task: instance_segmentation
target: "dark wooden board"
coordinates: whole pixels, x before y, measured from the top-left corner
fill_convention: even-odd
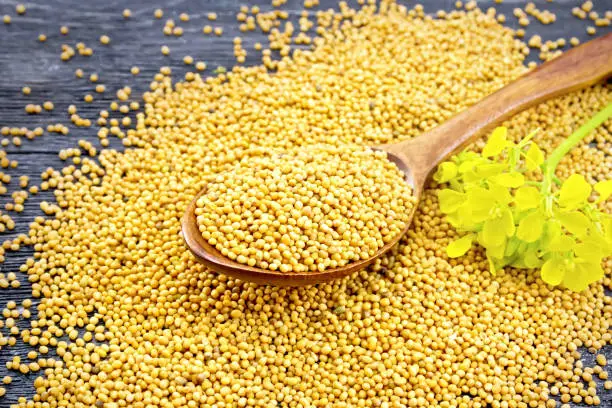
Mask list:
[[[25,16],[16,16],[15,9],[18,0],[0,0],[0,15],[9,14],[13,20],[11,25],[0,24],[0,126],[46,127],[49,123],[68,123],[67,107],[72,103],[78,106],[80,115],[94,120],[99,109],[106,109],[117,89],[127,85],[133,88],[135,100],[146,89],[154,73],[163,65],[171,66],[179,79],[187,70],[181,59],[186,55],[207,62],[209,74],[218,66],[234,65],[232,39],[239,35],[244,38],[245,48],[250,51],[247,64],[258,64],[258,58],[252,50],[252,44],[257,41],[265,42],[266,36],[260,32],[245,34],[239,31],[235,16],[241,4],[258,5],[264,10],[271,9],[270,0],[133,0],[129,1],[111,0],[21,0],[28,8]],[[33,141],[24,140],[22,147],[7,146],[8,157],[19,161],[19,168],[7,172],[15,177],[26,174],[37,184],[40,180],[40,172],[50,166],[61,169],[62,163],[56,155],[60,149],[73,147],[81,137],[97,143],[96,129],[70,127],[70,135],[47,134]],[[552,10],[557,16],[557,23],[545,26],[531,18],[532,22],[526,29],[527,37],[538,32],[545,40],[574,36],[585,42],[589,37],[585,27],[593,22],[579,20],[571,15],[571,8],[582,2],[573,0],[536,0],[538,8]],[[6,262],[0,266],[2,273],[16,272],[23,285],[18,289],[0,289],[0,309],[10,300],[20,300],[31,297],[26,275],[17,272],[19,267],[32,252],[24,249],[16,253],[8,253]],[[52,200],[52,193],[45,192],[26,202],[26,212],[14,218],[19,224],[14,232],[2,234],[2,240],[27,231],[28,222],[40,212],[39,205],[42,200]],[[0,407],[8,407],[20,397],[32,395],[31,382],[36,375],[22,376],[11,372],[15,382],[7,388],[7,395],[0,400]],[[95,50],[92,57],[75,56],[69,63],[59,60],[61,44],[66,43],[73,45],[80,41]],[[524,1],[506,0],[501,4],[489,0],[477,2],[482,9],[493,6],[507,16],[508,26],[518,27],[512,9],[524,5]],[[179,23],[186,33],[180,38],[163,36],[162,29],[165,20],[173,17],[178,23],[178,15],[183,12],[189,13],[191,21]],[[93,92],[94,85],[85,78],[76,80],[73,72],[81,67],[87,75],[96,72],[107,89],[103,96]],[[46,100],[53,100],[56,110],[33,116],[24,114],[24,106],[29,103],[41,103]],[[0,350],[0,378],[8,373],[4,363],[15,355],[25,355],[27,348],[20,346]],[[433,12],[439,9],[452,10],[455,1],[445,0],[425,0],[425,11]],[[204,36],[200,30],[206,24],[224,27],[223,37]],[[291,1],[282,7],[295,18],[301,9],[301,2]],[[595,0],[595,10],[601,13],[612,8],[612,0]],[[338,0],[321,0],[318,9],[337,8]],[[602,407],[612,407],[612,394],[601,391]],[[103,33],[111,36],[111,45],[101,46],[98,39]],[[158,21],[152,17],[156,7],[164,10],[164,18]],[[92,93],[96,100],[91,104],[82,103],[85,93]],[[165,58],[159,51],[162,44],[171,48],[171,55]],[[121,14],[124,8],[132,9],[132,17],[126,21]],[[207,12],[217,12],[217,22],[207,22]],[[20,88],[27,85],[33,89],[31,95],[23,96]],[[67,25],[71,30],[66,37],[60,34],[60,25]],[[135,77],[129,72],[132,66],[140,66],[141,74]],[[38,34],[47,34],[47,42],[42,44],[37,41]],[[612,361],[612,347],[606,347],[606,355]],[[598,28],[598,35],[610,32],[609,28]],[[594,358],[587,354],[585,363],[592,364]],[[400,0],[401,4],[413,5],[417,2]],[[7,196],[1,196],[0,206],[7,202]],[[537,53],[532,53],[528,60],[537,60]],[[14,179],[10,192],[17,188]],[[120,147],[116,139],[111,146]],[[22,328],[29,323],[21,321]]]

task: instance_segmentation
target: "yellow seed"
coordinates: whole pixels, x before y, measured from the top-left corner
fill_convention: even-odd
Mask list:
[[[63,35],[67,35],[69,32],[69,28],[66,26],[61,26],[60,29],[60,33]]]
[[[123,10],[122,15],[125,19],[129,19],[132,15],[132,14],[131,10],[126,8],[126,9]]]
[[[586,1],[581,5],[581,9],[586,12],[590,12],[592,10],[593,6],[593,2],[589,0],[590,1]]]
[[[157,19],[161,19],[163,16],[163,10],[158,8],[154,12],[154,17]]]
[[[16,6],[16,10],[17,14],[22,15],[24,15],[26,12],[26,7],[22,4],[17,4]]]
[[[170,48],[168,46],[164,45],[161,48],[161,53],[164,55],[169,55],[170,53]]]
[[[106,45],[110,43],[110,37],[106,35],[101,35],[103,36],[100,36],[99,40],[101,44]]]
[[[603,367],[604,366],[607,364],[607,360],[604,354],[599,354],[596,356],[596,360],[597,364],[598,364]]]
[[[11,17],[8,15],[4,15],[3,18],[3,22],[6,26],[7,25],[11,24]]]
[[[193,58],[190,56],[185,56],[183,59],[184,64],[189,65],[193,64]]]
[[[44,34],[39,34],[38,39],[39,42],[45,42],[47,40],[47,36]]]
[[[31,88],[26,86],[25,85],[22,89],[22,93],[25,95],[30,95],[31,91]]]

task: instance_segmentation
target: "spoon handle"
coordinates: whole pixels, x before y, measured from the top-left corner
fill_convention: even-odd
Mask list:
[[[545,63],[508,85],[492,94],[420,137],[395,145],[393,149],[385,149],[401,154],[408,161],[413,172],[414,182],[424,183],[429,175],[438,164],[454,152],[462,148],[487,131],[519,112],[546,100],[576,90],[592,85],[612,75],[612,32],[566,52],[557,58]]]

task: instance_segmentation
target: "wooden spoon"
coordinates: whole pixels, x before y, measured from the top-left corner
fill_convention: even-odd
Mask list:
[[[544,101],[594,84],[609,77],[612,73],[612,32],[571,50],[552,60],[541,65],[507,86],[490,95],[446,122],[416,138],[398,143],[375,147],[388,153],[388,157],[406,174],[406,182],[412,186],[415,196],[420,199],[427,179],[439,163],[487,131],[519,112]],[[325,270],[321,272],[295,272],[285,273],[248,266],[226,258],[203,238],[197,226],[195,213],[196,201],[205,191],[201,191],[188,206],[182,221],[182,232],[187,245],[198,260],[214,271],[247,281],[283,286],[298,286],[318,283],[340,278],[365,268],[394,246],[409,228],[416,206],[405,229],[394,240],[383,247],[373,257],[348,264],[342,267]]]

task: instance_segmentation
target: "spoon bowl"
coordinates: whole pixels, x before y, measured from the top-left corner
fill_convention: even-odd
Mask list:
[[[417,138],[397,143],[374,147],[374,149],[387,152],[388,158],[405,174],[405,180],[413,189],[413,194],[419,201],[428,178],[439,163],[489,130],[515,114],[548,99],[587,87],[607,78],[612,74],[612,32],[571,50],[552,60],[545,63],[440,125]],[[205,188],[189,204],[181,221],[184,240],[196,259],[214,271],[246,281],[281,286],[304,286],[341,278],[367,267],[393,247],[409,229],[417,206],[413,207],[407,223],[402,232],[381,248],[370,258],[350,263],[341,267],[312,272],[282,272],[248,266],[229,259],[204,239],[198,228],[195,212],[197,199],[205,193]]]
[[[401,233],[377,251],[375,255],[367,259],[353,262],[341,267],[325,269],[324,271],[302,272],[283,272],[249,266],[230,259],[222,254],[216,247],[210,244],[203,237],[198,227],[195,212],[198,199],[207,192],[205,187],[189,204],[181,221],[181,225],[183,237],[188,247],[199,262],[205,265],[213,271],[246,281],[262,284],[269,284],[277,286],[303,286],[326,282],[341,278],[363,269],[372,264],[375,260],[394,246],[403,236],[409,228],[417,206],[412,208],[408,221]],[[411,182],[411,177],[408,169],[403,161],[392,153],[387,153],[390,161],[394,162],[405,175],[405,181],[413,186],[413,195],[418,191],[417,200],[419,199],[421,189],[417,190]]]

